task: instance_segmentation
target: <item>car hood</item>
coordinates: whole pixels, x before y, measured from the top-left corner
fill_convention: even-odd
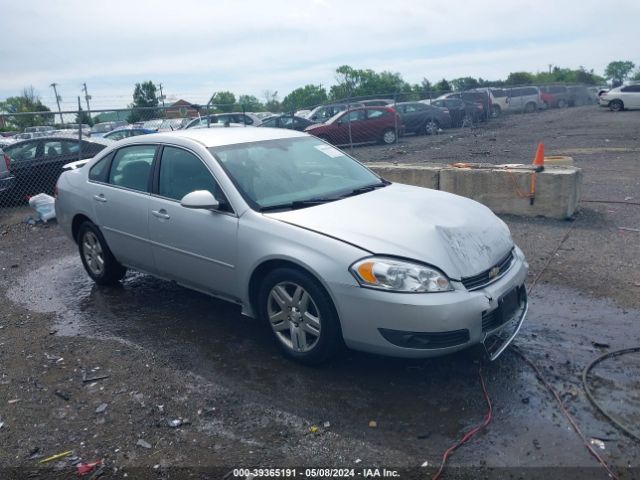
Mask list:
[[[452,279],[473,276],[494,266],[514,247],[508,227],[486,207],[479,203],[466,198],[440,191],[400,184],[392,184],[387,187],[337,201],[297,210],[264,214],[269,217],[342,240],[375,254],[396,256],[420,261],[439,268]]]

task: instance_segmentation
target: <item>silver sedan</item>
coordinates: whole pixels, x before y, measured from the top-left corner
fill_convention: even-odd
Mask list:
[[[124,139],[89,161],[72,163],[58,180],[56,210],[59,224],[76,243],[87,274],[98,284],[112,284],[121,280],[129,268],[173,281],[190,288],[240,304],[243,314],[267,321],[277,343],[289,357],[308,363],[319,363],[338,353],[344,346],[378,354],[414,358],[442,355],[482,343],[491,358],[496,358],[516,335],[528,310],[524,283],[528,268],[522,251],[514,244],[507,226],[482,204],[449,193],[387,182],[340,150],[308,134],[286,129],[193,129]]]

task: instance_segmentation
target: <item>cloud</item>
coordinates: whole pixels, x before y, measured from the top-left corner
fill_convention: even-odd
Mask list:
[[[431,80],[469,75],[492,79],[503,78],[511,71],[546,69],[549,63],[563,66],[595,68],[599,73],[611,59],[629,59],[639,64],[635,23],[640,15],[640,2],[616,0],[603,5],[601,1],[585,0],[580,2],[524,1],[443,2],[406,0],[387,2],[378,0],[341,2],[335,0],[295,1],[218,1],[196,0],[140,2],[113,0],[105,4],[75,0],[52,2],[24,0],[4,6],[3,39],[0,48],[5,73],[0,78],[0,98],[17,94],[24,85],[34,85],[49,105],[55,100],[47,85],[57,81],[65,106],[72,106],[83,82],[87,82],[96,105],[120,107],[130,101],[134,83],[148,79],[164,83],[168,93],[197,102],[205,102],[213,91],[226,90],[259,96],[262,89],[278,90],[282,96],[293,88],[308,83],[332,84],[336,67],[346,63],[360,68],[399,71],[407,81],[418,82],[425,76]],[[602,22],[603,10],[616,12],[616,22]]]

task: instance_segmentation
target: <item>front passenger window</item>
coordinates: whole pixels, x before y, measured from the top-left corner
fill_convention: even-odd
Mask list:
[[[139,191],[146,192],[147,190],[151,168],[156,149],[155,145],[139,145],[123,148],[117,151],[113,160],[109,176],[109,183],[114,185]]]

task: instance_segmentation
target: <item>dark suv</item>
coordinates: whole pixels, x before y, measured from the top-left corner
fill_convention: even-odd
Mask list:
[[[437,133],[440,128],[450,128],[452,123],[451,117],[448,109],[430,105],[420,102],[401,102],[394,105],[405,127],[405,131],[429,135]]]

